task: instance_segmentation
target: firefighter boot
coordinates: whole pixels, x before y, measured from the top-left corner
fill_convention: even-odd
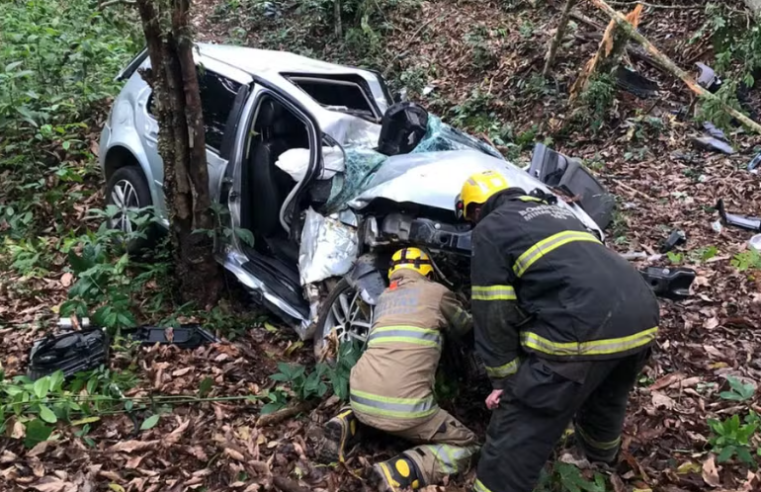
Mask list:
[[[410,459],[404,455],[400,455],[387,461],[378,463],[373,466],[373,472],[369,482],[375,489],[381,492],[401,492],[409,489],[416,490],[426,485],[423,480],[416,464]]]
[[[328,463],[343,462],[353,449],[358,442],[357,435],[359,422],[352,410],[348,408],[344,408],[338,415],[327,422],[324,427],[324,436],[318,451],[318,458],[321,463]]]

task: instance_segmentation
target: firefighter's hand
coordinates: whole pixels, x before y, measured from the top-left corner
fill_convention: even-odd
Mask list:
[[[493,390],[487,398],[485,402],[488,409],[492,410],[498,407],[503,390]]]

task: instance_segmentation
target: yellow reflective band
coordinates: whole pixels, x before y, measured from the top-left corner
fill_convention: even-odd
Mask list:
[[[485,301],[500,300],[517,300],[514,288],[509,285],[491,285],[487,286],[472,286],[472,300],[481,300]]]
[[[354,389],[350,389],[350,400],[353,409],[367,413],[383,416],[399,418],[416,418],[428,416],[438,411],[438,407],[435,402],[432,396],[423,399],[407,398],[399,398],[387,397],[361,391]]]
[[[429,347],[439,347],[439,343],[434,341],[422,340],[417,338],[400,336],[389,336],[387,337],[381,337],[374,339],[369,340],[367,346],[371,347],[390,342],[405,343]]]
[[[506,364],[496,367],[485,366],[486,371],[488,376],[492,378],[503,378],[511,375],[517,372],[520,361],[517,357]]]
[[[518,199],[524,202],[530,202],[528,201],[536,202],[545,203],[544,200],[534,197],[525,195],[523,196],[519,196]]]
[[[425,411],[415,412],[411,412],[391,410],[386,410],[354,401],[352,401],[352,405],[356,410],[364,413],[386,417],[404,419],[410,419],[427,417],[435,413],[439,410],[438,407]]]
[[[372,347],[384,343],[406,343],[430,347],[439,347],[441,343],[441,336],[439,331],[435,330],[403,325],[401,326],[388,326],[375,328],[371,330],[368,341],[368,347]]]
[[[551,341],[534,333],[526,332],[521,332],[521,343],[524,347],[551,355],[564,356],[589,355],[601,355],[621,353],[646,345],[654,340],[658,331],[658,326],[626,337],[598,340],[586,342],[574,342],[560,343]]]
[[[491,492],[491,490],[486,487],[479,479],[476,479],[475,483],[474,484],[474,490],[477,492]]]
[[[579,434],[583,441],[590,446],[598,450],[604,451],[608,450],[615,449],[620,445],[621,440],[620,436],[613,440],[605,442],[592,439],[581,427],[577,425],[576,430]]]
[[[513,270],[516,276],[520,277],[525,273],[528,268],[545,255],[564,245],[572,242],[581,241],[595,242],[601,244],[599,240],[593,235],[587,232],[575,231],[565,231],[553,235],[538,242],[520,255],[513,266]]]

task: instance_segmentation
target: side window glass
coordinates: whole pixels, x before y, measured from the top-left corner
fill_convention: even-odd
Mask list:
[[[218,151],[220,150],[228,118],[233,107],[236,95],[242,85],[204,68],[198,68],[198,74],[205,131],[206,145]]]

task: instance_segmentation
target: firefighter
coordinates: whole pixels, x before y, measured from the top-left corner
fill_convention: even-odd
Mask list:
[[[477,353],[483,361],[494,388],[485,403],[494,410],[477,468],[476,492],[530,492],[537,482],[540,472],[568,425],[573,421],[576,443],[591,461],[613,463],[619,450],[628,396],[647,360],[658,330],[659,306],[644,278],[620,256],[607,248],[567,209],[543,200],[540,190],[530,193],[509,185],[503,176],[490,170],[473,175],[464,184],[457,202],[457,213],[475,224],[472,235],[472,309]]]
[[[418,248],[406,248],[394,253],[389,273],[390,284],[380,297],[375,310],[375,319],[369,334],[366,350],[350,373],[350,406],[326,424],[325,435],[327,442],[322,445],[321,457],[323,461],[342,461],[348,450],[357,443],[357,422],[420,444],[392,459],[374,465],[372,479],[380,490],[392,492],[423,487],[440,482],[445,476],[463,471],[469,466],[472,456],[479,450],[476,436],[451,415],[437,406],[433,393],[433,385],[445,337],[458,338],[472,329],[472,318],[462,308],[455,295],[442,285],[433,281],[434,270],[429,256]]]

